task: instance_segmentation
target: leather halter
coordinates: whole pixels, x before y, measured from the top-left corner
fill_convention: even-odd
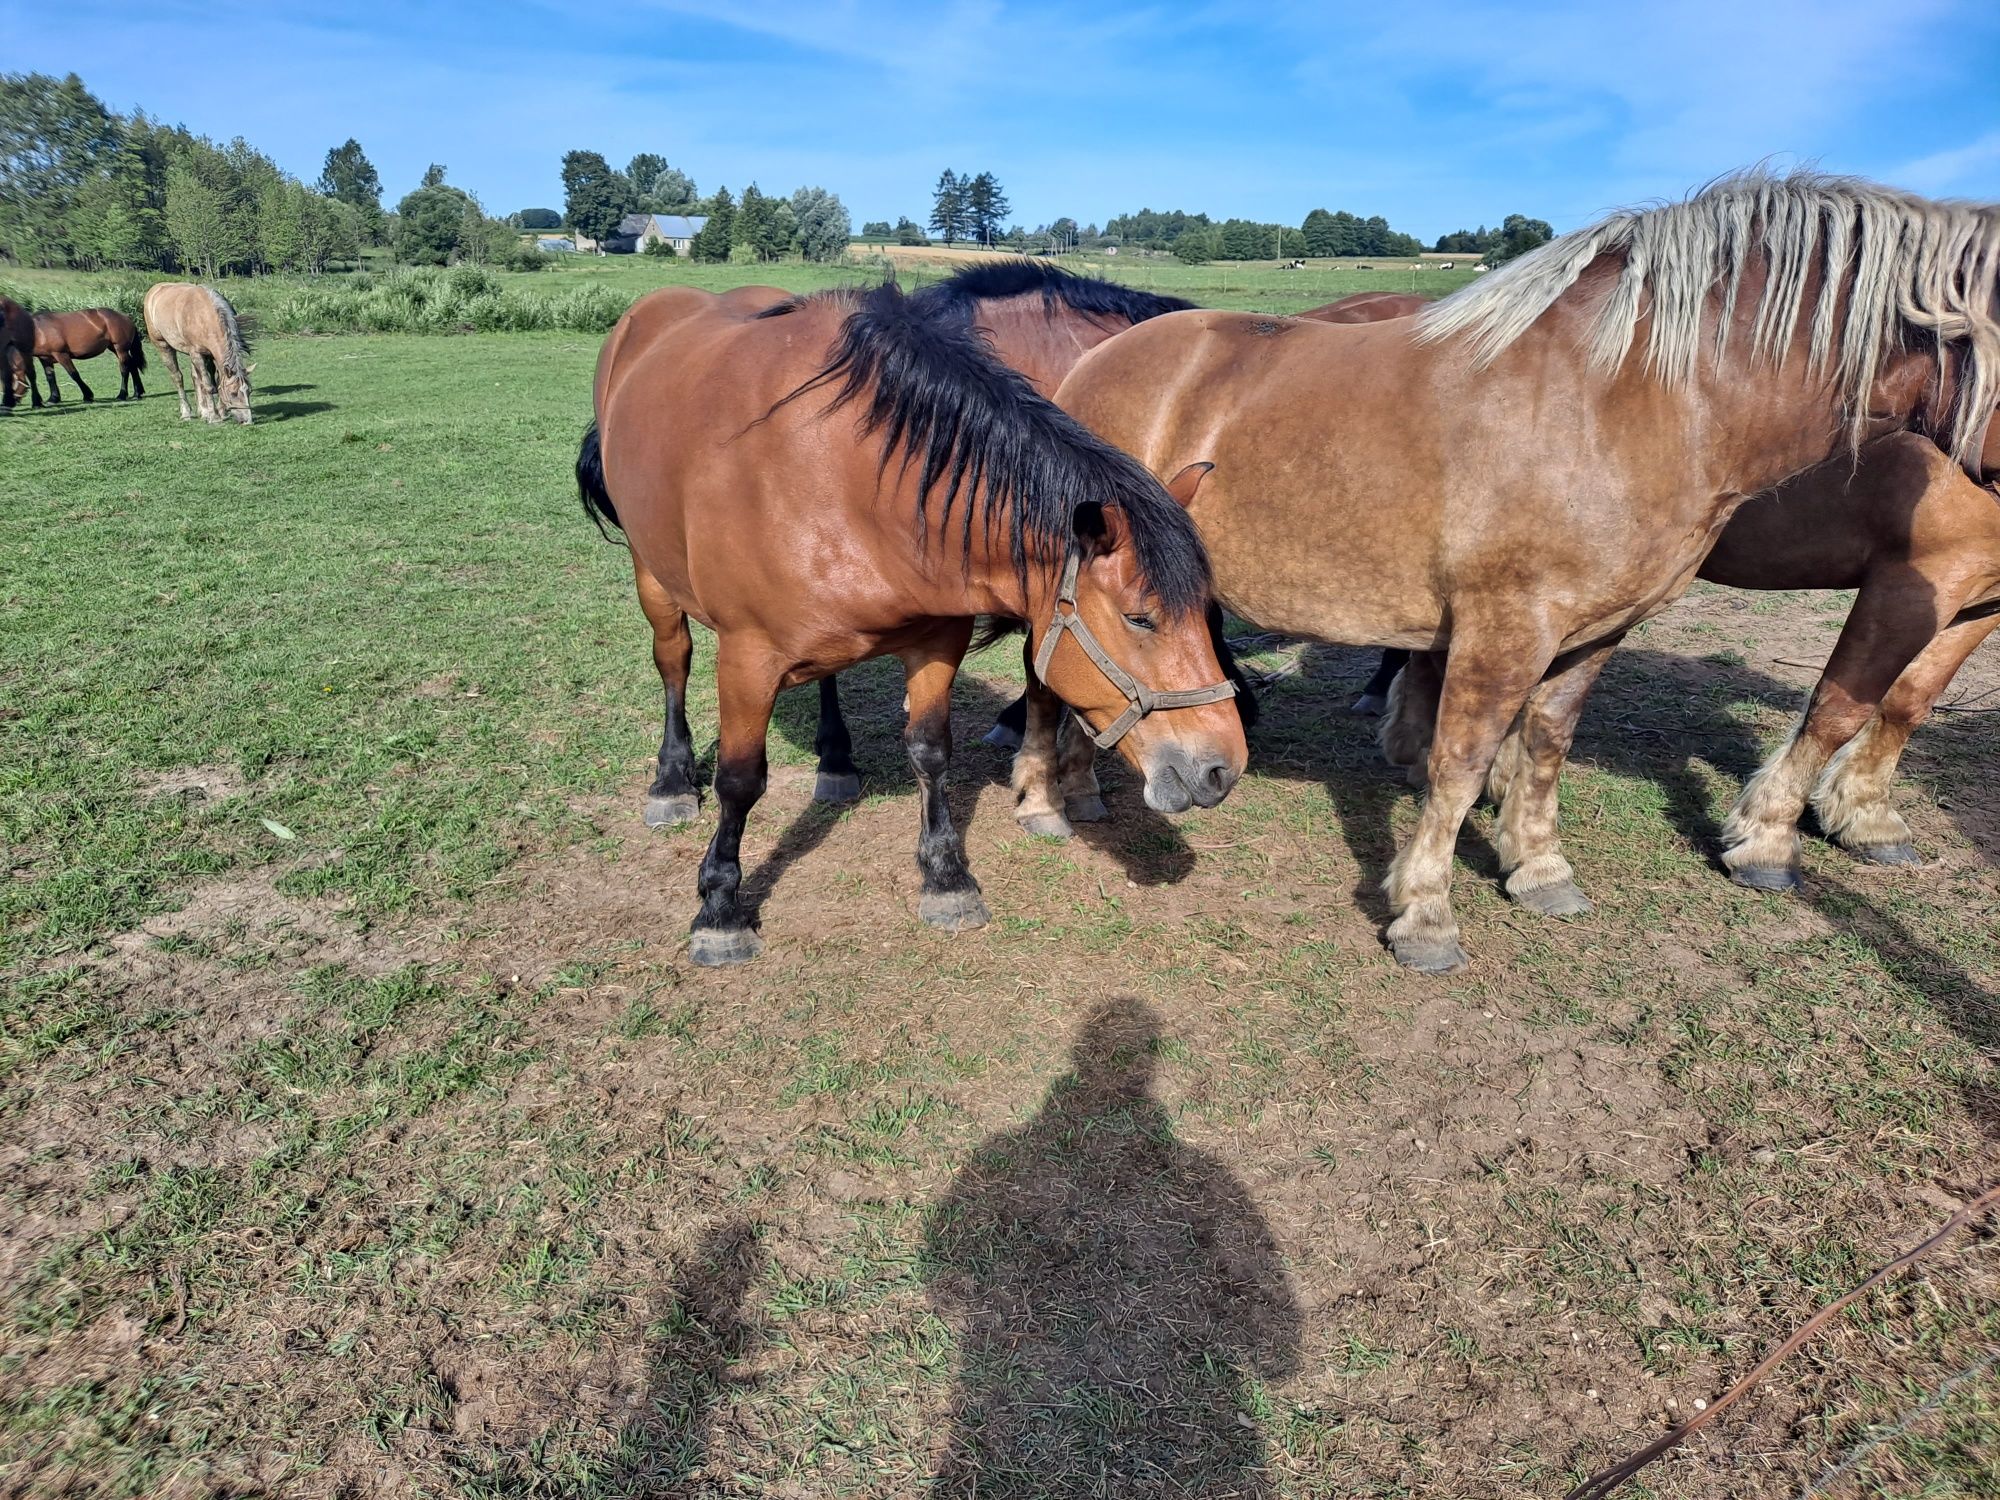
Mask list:
[[[1100,673],[1127,699],[1127,708],[1102,731],[1092,731],[1079,715],[1078,722],[1101,750],[1113,747],[1143,718],[1158,710],[1197,706],[1222,701],[1236,695],[1236,684],[1227,680],[1203,688],[1157,692],[1136,680],[1110,657],[1076,609],[1076,586],[1082,554],[1073,551],[1067,559],[1048,630],[1033,662],[1036,675],[1045,683],[1056,646],[1065,632],[1070,633]]]

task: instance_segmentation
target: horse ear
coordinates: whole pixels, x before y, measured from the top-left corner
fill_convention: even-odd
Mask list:
[[[245,374],[253,373],[256,368],[255,362],[246,364],[245,369]]]
[[[1084,544],[1086,556],[1098,556],[1113,553],[1130,542],[1130,529],[1123,508],[1115,505],[1109,506],[1092,501],[1076,506],[1073,518],[1075,533]]]
[[[1179,471],[1165,486],[1169,495],[1185,509],[1191,506],[1201,482],[1216,466],[1211,462],[1202,461],[1190,464]]]

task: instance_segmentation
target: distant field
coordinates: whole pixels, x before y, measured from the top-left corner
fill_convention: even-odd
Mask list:
[[[8,1500],[559,1500],[1185,1496],[1190,1500],[1547,1500],[1689,1411],[2000,1167],[2000,806],[1991,715],[1948,711],[1916,736],[1897,795],[1929,864],[1875,869],[1809,837],[1799,898],[1739,891],[1713,867],[1721,817],[1830,649],[1849,597],[1696,592],[1630,638],[1586,716],[1562,799],[1567,850],[1598,911],[1571,924],[1538,920],[1500,895],[1489,812],[1467,823],[1455,882],[1471,969],[1441,982],[1404,973],[1381,951],[1381,875],[1418,802],[1345,709],[1370,654],[1237,633],[1267,685],[1248,776],[1218,809],[1169,821],[1116,766],[1105,776],[1113,819],[1056,844],[1013,825],[1007,761],[977,737],[1021,679],[1017,643],[975,657],[958,687],[953,805],[996,920],[955,938],[917,924],[914,782],[898,738],[902,682],[879,662],[846,679],[866,799],[838,812],[811,803],[814,693],[785,694],[743,862],[769,948],[756,965],[717,974],[686,962],[697,865],[714,822],[652,834],[638,817],[661,710],[627,558],[585,524],[571,482],[599,337],[551,332],[259,338],[255,427],[183,425],[157,366],[146,400],[0,417],[0,1486]],[[2000,1493],[2000,1243],[1968,1234],[1843,1318],[1633,1500],[1994,1500]],[[587,257],[502,288],[536,298],[768,280],[797,289],[868,278],[868,266],[733,268]],[[1406,273],[1125,263],[1105,270],[1200,301],[1285,311]],[[690,712],[706,768],[715,722],[712,639],[698,633]],[[107,279],[0,275],[47,300],[94,296]],[[1952,707],[1991,706],[2000,660],[1975,657]],[[231,282],[244,306],[274,311],[302,282]]]

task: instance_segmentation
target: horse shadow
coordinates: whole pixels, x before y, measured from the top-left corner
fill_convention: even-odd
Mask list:
[[[253,404],[253,412],[258,422],[283,422],[330,411],[336,409],[334,403],[319,401],[280,401],[274,402],[259,400]]]
[[[990,1136],[961,1168],[948,1192],[927,1211],[922,1265],[937,1312],[958,1331],[961,1359],[942,1456],[928,1493],[953,1500],[1076,1494],[1270,1495],[1265,1438],[1254,1419],[1257,1381],[1284,1379],[1298,1368],[1303,1317],[1273,1234],[1247,1192],[1220,1162],[1174,1138],[1171,1118],[1150,1091],[1161,1038],[1160,1018],[1142,1000],[1118,996],[1099,1005],[1078,1029],[1069,1066],[1027,1125]]]
[[[1143,804],[1140,784],[1114,756],[1100,756],[1098,774],[1112,815],[1105,822],[1075,824],[1075,837],[1088,847],[1111,855],[1134,884],[1174,885],[1193,872],[1195,854],[1171,821]],[[840,673],[841,700],[854,743],[854,760],[861,773],[864,793],[910,797],[912,810],[911,847],[914,852],[916,780],[900,736],[905,719],[903,670],[897,660],[884,658],[862,663]],[[1013,696],[1008,689],[961,672],[952,691],[953,758],[947,784],[947,799],[955,825],[964,832],[972,821],[981,790],[1011,779],[1012,752],[985,745],[981,738]],[[845,808],[813,802],[795,816],[765,859],[743,879],[742,897],[754,913],[792,867],[816,851],[842,819]],[[820,705],[816,683],[781,692],[773,713],[772,728],[797,751],[813,754]],[[712,772],[714,746],[704,756],[704,768]]]
[[[1571,761],[1657,787],[1663,817],[1689,845],[1706,853],[1720,881],[1722,832],[1707,768],[1739,784],[1748,778],[1777,745],[1777,736],[1751,722],[1751,709],[1793,714],[1804,702],[1805,688],[1754,669],[1727,651],[1700,657],[1629,647],[1612,656],[1578,726]],[[1334,808],[1343,839],[1363,872],[1355,896],[1371,917],[1386,923],[1389,914],[1379,886],[1397,847],[1391,820],[1398,804],[1423,795],[1380,759],[1375,720],[1355,717],[1344,708],[1373,668],[1378,652],[1314,646],[1302,653],[1300,672],[1263,690],[1264,719],[1253,736],[1252,767],[1323,783]],[[2000,1051],[2000,996],[1900,915],[1893,901],[1842,875],[1840,862],[1819,861],[1799,896],[1838,931],[1868,948],[1895,979],[1915,991],[1957,1033],[1988,1054]],[[2000,823],[1978,777],[1980,729],[1963,717],[1940,713],[1920,728],[1900,774],[1950,792],[1947,812],[1986,864],[2000,866]],[[2000,1085],[1988,1077],[1963,1086],[1967,1109],[1991,1137],[2000,1139]],[[1499,882],[1499,861],[1490,843],[1469,824],[1461,833],[1458,859],[1478,877]],[[1818,832],[1809,812],[1802,831],[1810,838]]]

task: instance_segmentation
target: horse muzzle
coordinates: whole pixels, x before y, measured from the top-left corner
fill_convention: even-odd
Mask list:
[[[1197,757],[1177,743],[1164,744],[1146,758],[1144,801],[1155,811],[1172,814],[1184,812],[1191,806],[1213,807],[1222,801],[1238,779],[1239,771],[1221,754],[1209,753]]]

